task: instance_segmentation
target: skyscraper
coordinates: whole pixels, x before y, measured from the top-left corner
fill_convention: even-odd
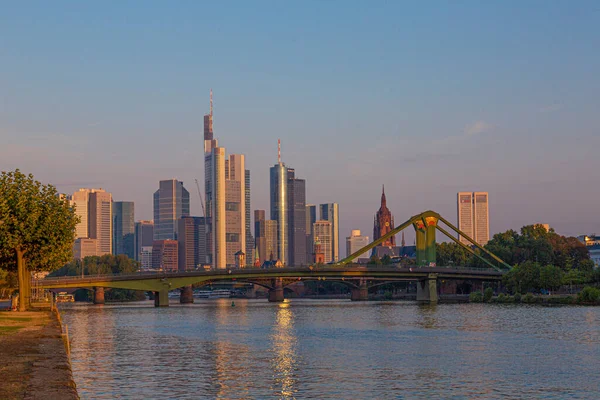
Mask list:
[[[197,217],[185,216],[178,220],[178,267],[179,271],[193,270],[202,266],[206,261],[206,238],[204,217]]]
[[[178,270],[178,241],[174,240],[156,240],[153,242],[152,257],[153,268],[163,270],[163,271],[174,272]]]
[[[368,236],[362,236],[360,230],[352,230],[350,236],[346,238],[346,257],[350,256],[355,252],[368,245],[369,244],[369,240]],[[352,260],[352,262],[358,262],[358,257]]]
[[[323,220],[317,220],[313,225],[314,244],[319,243],[321,252],[324,254],[324,262],[328,263],[332,261],[332,226],[331,222]]]
[[[271,220],[277,221],[277,251],[275,256],[281,261],[283,265],[288,265],[288,235],[289,231],[288,222],[288,187],[287,182],[288,172],[286,166],[281,162],[280,151],[278,154],[278,163],[270,168],[270,212]]]
[[[135,245],[134,241],[135,231],[134,206],[134,202],[113,202],[113,254],[117,255],[122,254],[126,255],[133,260],[136,256],[135,251]]]
[[[152,247],[153,240],[153,230],[154,226],[153,221],[142,220],[135,223],[134,248],[135,246],[135,260],[141,261],[142,247]]]
[[[225,149],[221,147],[214,147],[212,151],[210,159],[210,170],[212,174],[210,178],[211,186],[211,224],[212,246],[211,252],[213,268],[222,269],[226,268],[227,261],[226,242],[226,199],[225,160]]]
[[[94,189],[89,194],[88,212],[89,234],[89,238],[93,239],[97,239],[97,255],[112,254],[112,237],[113,233],[112,216],[112,194],[100,189]]]
[[[483,246],[489,241],[489,213],[488,200],[489,196],[487,192],[459,192],[457,195],[457,210],[458,226],[459,230],[479,244]],[[463,243],[468,245],[472,244],[467,239],[459,235],[459,240]]]
[[[278,260],[277,250],[278,240],[278,236],[277,221],[273,220],[265,220],[265,247],[266,259],[261,261],[263,262],[267,260],[270,261],[274,261]]]
[[[80,189],[72,195],[70,203],[75,209],[75,213],[80,219],[76,226],[76,238],[89,238],[88,206],[89,198],[89,194],[92,189],[84,189]]]
[[[306,204],[306,230],[307,244],[306,248],[307,252],[307,260],[312,260],[313,256],[313,245],[314,241],[313,234],[313,225],[317,220],[317,209],[316,205],[312,204]]]
[[[381,205],[374,218],[374,232],[373,237],[374,241],[380,238],[391,231],[394,227],[394,220],[393,216],[391,212],[387,207],[385,192],[383,186],[382,190],[381,201]],[[394,247],[396,246],[395,235],[389,238],[383,242],[378,246],[387,247],[391,246]]]
[[[246,258],[246,265],[251,266],[253,262],[253,252],[255,247],[254,240],[251,229],[251,202],[250,179],[250,171],[245,169],[245,231],[246,239],[245,237]]]
[[[295,266],[307,265],[306,236],[306,216],[305,185],[305,180],[301,179],[295,178],[295,171],[288,167],[288,232],[289,248],[288,265]]]
[[[182,182],[175,179],[163,180],[159,182],[159,188],[154,194],[154,240],[177,240],[177,220],[183,216],[190,216],[190,200],[189,193],[184,187]]]
[[[266,245],[266,238],[265,215],[265,210],[254,210],[254,231],[256,246],[261,264],[267,260],[268,255]]]
[[[330,251],[332,252],[331,256],[331,261],[339,262],[339,207],[337,203],[327,203],[320,205],[320,219],[331,223],[331,244]]]
[[[225,168],[226,183],[225,188],[226,244],[226,265],[232,267],[236,267],[236,253],[240,251],[246,254],[246,213],[245,208],[246,204],[245,175],[245,159],[244,155],[236,154],[231,154]]]

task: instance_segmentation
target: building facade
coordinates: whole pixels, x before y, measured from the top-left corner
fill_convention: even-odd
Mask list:
[[[333,261],[332,256],[332,225],[330,221],[318,220],[313,225],[314,244],[320,244],[320,249],[324,256],[324,262],[328,263]]]
[[[185,216],[178,220],[178,267],[179,271],[183,271],[194,270],[202,267],[206,262],[206,243],[205,222],[204,217],[199,217]]]
[[[245,159],[244,155],[238,154],[231,154],[225,165],[225,174],[226,180],[225,189],[225,210],[226,242],[226,266],[231,267],[236,267],[236,254],[240,251],[245,254],[246,252],[246,213],[245,209],[246,201],[246,195],[245,184],[246,180],[245,171]]]
[[[89,238],[93,239],[97,239],[97,255],[112,254],[113,225],[112,224],[112,194],[100,189],[94,189],[89,195],[88,211],[89,233]]]
[[[132,259],[135,259],[136,255],[135,244],[135,227],[134,206],[133,202],[121,202],[113,202],[113,254],[118,255],[123,254]]]
[[[288,245],[288,265],[293,266],[301,266],[308,264],[306,246],[306,198],[305,180],[296,178],[294,169],[288,168]]]
[[[306,204],[306,235],[307,243],[306,247],[307,253],[307,260],[312,260],[314,256],[313,246],[314,242],[313,233],[313,225],[317,220],[317,206],[313,204]]]
[[[346,238],[346,258],[369,244],[369,236],[362,236],[360,230],[352,230],[350,236]],[[355,263],[358,262],[358,256],[351,261]]]
[[[471,238],[480,245],[485,245],[489,240],[489,196],[487,192],[459,192],[457,195],[457,217],[459,230]],[[459,239],[463,244],[472,245],[467,239],[459,234]]]
[[[288,235],[289,231],[288,222],[288,210],[287,169],[281,161],[270,168],[270,219],[276,221],[277,225],[277,250],[274,256],[281,261],[283,265],[287,265],[288,261]]]
[[[320,211],[320,219],[322,220],[329,221],[331,224],[332,235],[331,242],[331,260],[335,262],[339,261],[339,205],[336,203],[327,203],[319,205]]]
[[[142,262],[142,247],[149,247],[151,252],[153,241],[154,234],[153,233],[154,224],[153,221],[146,220],[142,220],[135,223],[134,245],[135,249],[135,260]],[[150,266],[147,268],[151,268],[151,264]]]
[[[174,272],[178,271],[178,240],[156,240],[153,242],[152,255],[152,263],[153,269],[156,269],[168,272]]]
[[[273,220],[265,220],[265,249],[266,259],[261,261],[274,261],[278,260],[277,252],[278,248],[278,238],[279,240],[277,225],[277,221]]]
[[[254,240],[251,229],[251,199],[250,180],[251,178],[249,170],[245,170],[245,231],[246,236],[245,240],[246,256],[246,265],[251,266],[254,260],[252,259],[253,251],[255,247]]]
[[[76,238],[74,244],[74,259],[81,260],[86,257],[91,256],[95,256],[97,253],[97,239],[81,238]]]
[[[265,214],[265,210],[254,210],[254,232],[256,248],[261,266],[264,261],[268,260],[267,259],[266,240]]]
[[[177,240],[177,222],[181,216],[190,216],[190,198],[189,193],[184,187],[182,182],[175,179],[169,180],[161,180],[159,183],[159,188],[154,194],[154,240]]]

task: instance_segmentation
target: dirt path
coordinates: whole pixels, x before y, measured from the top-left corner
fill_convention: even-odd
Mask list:
[[[48,310],[37,312],[0,312],[0,399],[74,399],[78,398],[72,378],[69,361],[64,346],[58,321]]]

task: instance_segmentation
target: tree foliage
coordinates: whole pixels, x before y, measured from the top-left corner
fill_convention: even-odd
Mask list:
[[[468,265],[472,256],[468,251],[458,244],[454,242],[443,242],[437,244],[436,252],[437,254],[437,265],[444,266],[463,266]]]
[[[101,256],[92,256],[86,257],[81,260],[74,260],[66,264],[62,267],[48,275],[53,277],[62,276],[78,276],[82,275],[82,266],[83,268],[83,275],[97,275],[134,273],[138,271],[140,266],[139,262],[133,260],[124,255],[112,255],[108,254]]]

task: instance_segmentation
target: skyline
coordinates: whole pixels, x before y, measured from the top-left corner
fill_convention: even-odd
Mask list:
[[[490,234],[532,223],[547,223],[563,235],[600,233],[600,222],[586,215],[595,207],[600,179],[595,172],[595,147],[599,145],[598,91],[600,6],[593,2],[576,3],[541,2],[483,5],[472,3],[434,7],[395,4],[369,8],[356,3],[313,3],[313,7],[250,5],[239,3],[235,13],[224,5],[182,3],[175,8],[148,1],[143,8],[127,5],[71,4],[67,7],[8,4],[0,17],[0,36],[12,39],[0,43],[0,136],[0,170],[20,169],[68,194],[82,187],[101,187],[112,193],[115,200],[136,202],[136,220],[152,219],[152,195],[161,179],[181,179],[190,192],[191,215],[202,215],[193,180],[203,181],[203,115],[209,111],[208,92],[214,88],[214,132],[228,152],[246,155],[246,168],[252,172],[252,210],[269,208],[269,169],[277,160],[277,138],[282,139],[282,160],[306,180],[306,203],[340,203],[340,247],[353,228],[370,233],[382,183],[386,186],[388,205],[398,224],[429,208],[455,222],[455,195],[462,190],[490,192]],[[156,163],[163,149],[172,149],[172,154]],[[335,28],[328,24],[335,17]]]

